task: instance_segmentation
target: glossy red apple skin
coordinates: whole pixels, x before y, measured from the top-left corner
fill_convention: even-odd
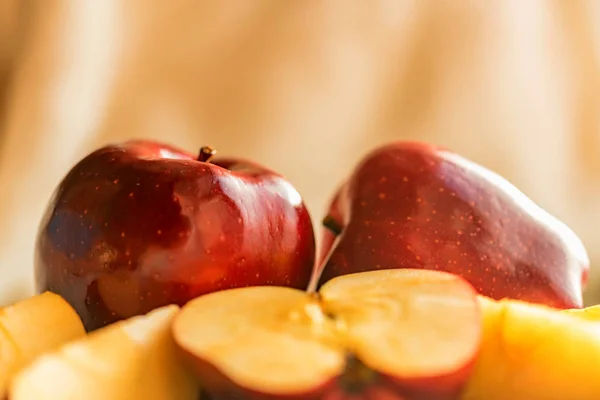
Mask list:
[[[97,150],[78,163],[61,182],[49,203],[38,232],[35,257],[35,275],[37,292],[52,291],[62,296],[77,310],[89,331],[119,320],[144,313],[167,304],[182,304],[199,295],[228,288],[256,285],[278,285],[305,289],[314,270],[315,242],[311,220],[298,192],[280,175],[248,161],[216,158],[210,162],[197,161],[197,157],[168,145],[146,141],[132,141]]]
[[[321,251],[325,256],[315,276],[321,275],[319,283],[313,281],[312,286],[318,286],[337,276],[355,272],[392,268],[421,268],[447,271],[464,277],[482,294],[497,299],[508,297],[563,308],[582,308],[582,289],[586,284],[589,268],[589,260],[583,244],[569,228],[536,205],[515,187],[496,174],[456,154],[439,147],[421,143],[399,142],[376,149],[363,159],[350,178],[335,195],[329,214],[329,226],[338,225],[339,235],[334,242],[331,231],[324,236],[324,245]]]

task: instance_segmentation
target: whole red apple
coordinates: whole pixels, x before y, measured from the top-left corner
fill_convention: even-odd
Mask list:
[[[429,144],[399,142],[384,146],[367,155],[335,196],[324,224],[330,232],[325,235],[320,285],[339,275],[377,269],[400,268],[420,268],[447,271],[464,277],[482,294],[497,299],[508,297],[563,308],[582,307],[582,288],[586,283],[589,266],[588,256],[580,240],[568,227],[539,207],[515,187],[497,174],[452,152]],[[338,235],[334,241],[330,234]]]
[[[36,285],[39,292],[49,290],[62,296],[78,311],[88,331],[169,304],[181,305],[200,295],[228,288],[258,285],[277,285],[305,289],[312,273],[315,255],[315,241],[311,221],[301,197],[291,184],[280,175],[249,161],[213,158],[214,151],[206,146],[197,157],[168,145],[146,141],[131,141],[123,144],[107,146],[88,155],[70,171],[55,191],[41,223],[36,245],[35,268]]]

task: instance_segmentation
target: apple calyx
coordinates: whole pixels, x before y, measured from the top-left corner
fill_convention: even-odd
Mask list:
[[[215,149],[210,146],[202,146],[200,150],[197,159],[197,161],[204,162],[208,163],[217,153]]]
[[[339,236],[342,232],[343,228],[342,227],[332,216],[328,215],[327,216],[323,218],[322,223],[323,227],[324,227],[330,231],[336,236]]]
[[[359,395],[367,392],[369,388],[375,385],[379,377],[379,374],[367,366],[352,352],[348,351],[345,360],[345,366],[344,370],[337,380],[340,392],[349,395]]]

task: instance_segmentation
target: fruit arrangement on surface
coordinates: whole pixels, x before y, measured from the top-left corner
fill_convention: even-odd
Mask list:
[[[582,308],[582,293],[590,266],[586,252],[576,235],[498,175],[447,150],[421,143],[392,143],[367,155],[336,194],[322,223],[327,227],[317,261],[312,221],[299,193],[284,177],[251,161],[215,157],[215,150],[204,146],[196,156],[162,143],[135,141],[100,148],[75,165],[59,185],[41,223],[36,245],[35,272],[39,295],[3,309],[0,315],[0,395],[12,400],[197,399],[201,392],[210,399],[387,400],[597,400],[600,396],[600,381],[594,376],[600,365],[600,306]]]

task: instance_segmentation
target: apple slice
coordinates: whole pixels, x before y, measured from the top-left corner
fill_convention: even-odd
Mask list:
[[[455,397],[467,379],[478,350],[481,331],[480,311],[474,288],[459,277],[435,270],[383,270],[346,275],[332,280],[323,286],[319,293],[308,294],[295,289],[280,287],[251,287],[227,290],[199,297],[186,305],[173,324],[174,336],[206,390],[216,398],[281,399],[350,399],[352,395],[394,399],[415,398],[442,399]]]
[[[581,309],[571,309],[563,310],[564,313],[578,317],[589,321],[593,321],[600,322],[600,305],[591,306]]]
[[[45,293],[29,298],[7,307],[0,309],[0,393],[5,392],[8,381],[13,374],[40,354],[53,349],[66,342],[85,335],[85,331],[82,322],[75,311],[66,301],[56,294],[45,292]]]
[[[597,375],[600,368],[600,325],[561,311],[547,307],[513,300],[495,301],[481,296],[481,302],[484,313],[484,335],[481,353],[472,376],[463,396],[463,400],[563,400],[567,399],[580,400],[595,400],[599,398],[600,390],[600,381]]]
[[[15,377],[10,387],[9,398],[13,400],[107,400],[131,400],[135,399],[178,400],[197,399],[199,389],[195,381],[178,361],[170,330],[171,321],[180,308],[176,306],[168,306],[154,310],[145,316],[135,317],[100,329],[80,340],[69,343],[56,352],[41,356]]]

